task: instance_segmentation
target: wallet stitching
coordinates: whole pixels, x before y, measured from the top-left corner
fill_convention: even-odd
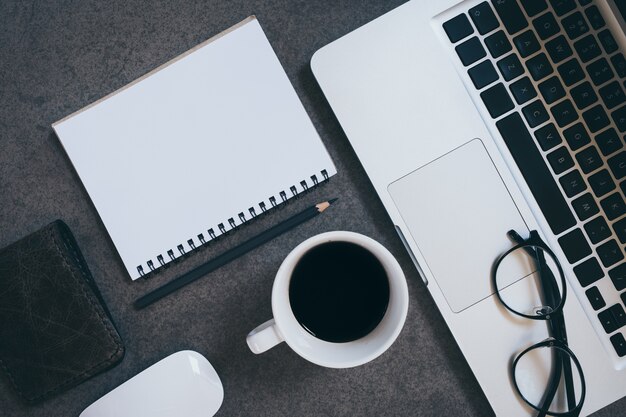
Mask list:
[[[117,347],[117,350],[106,359],[96,364],[90,368],[75,376],[53,387],[47,391],[33,398],[29,398],[19,387],[16,383],[13,375],[7,365],[0,358],[0,367],[6,372],[15,390],[21,395],[31,401],[36,401],[45,397],[52,393],[72,384],[90,372],[98,368],[104,364],[109,364],[114,357],[119,353],[122,347],[118,340],[119,336],[115,337],[117,333],[112,331],[111,327],[108,322],[104,319],[101,312],[93,301],[93,297],[85,291],[85,283],[76,277],[75,271],[70,264],[64,253],[61,249],[55,235],[53,227],[50,227],[49,234],[58,253],[71,272],[73,278],[79,284],[82,291],[101,322],[107,330],[111,338]],[[85,280],[88,279],[72,244],[67,244],[71,250],[78,265],[78,267]]]

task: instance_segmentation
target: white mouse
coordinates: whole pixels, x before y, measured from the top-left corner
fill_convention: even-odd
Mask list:
[[[92,404],[80,414],[80,417],[140,417],[144,416],[155,417],[211,417],[217,412],[222,403],[224,394],[222,384],[218,375],[213,367],[204,356],[194,351],[187,350],[174,353],[151,366],[116,388]]]

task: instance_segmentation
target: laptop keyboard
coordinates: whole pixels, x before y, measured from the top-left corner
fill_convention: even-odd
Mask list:
[[[618,356],[626,356],[626,341],[622,332],[626,327],[626,266],[624,251],[626,240],[626,147],[626,61],[597,6],[590,0],[494,0],[483,2],[443,23],[443,27],[470,79],[507,146],[574,271],[600,324],[608,336]],[[620,302],[609,305],[606,300],[618,299],[608,291],[620,292]]]

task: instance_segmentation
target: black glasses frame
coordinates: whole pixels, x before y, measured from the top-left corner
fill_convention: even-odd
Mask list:
[[[567,291],[566,279],[562,267],[555,254],[540,237],[537,231],[531,231],[528,239],[523,239],[515,230],[511,230],[506,234],[517,244],[498,258],[492,271],[492,282],[497,298],[505,308],[516,315],[533,320],[545,320],[548,327],[550,338],[532,345],[517,355],[512,364],[512,378],[516,391],[523,401],[538,412],[537,417],[556,416],[578,417],[585,399],[586,389],[584,374],[579,361],[567,344],[567,335],[563,313],[563,307],[566,301]],[[503,260],[513,252],[521,249],[528,253],[536,263],[536,271],[539,275],[541,298],[545,300],[548,305],[557,305],[549,311],[543,312],[536,315],[530,315],[519,312],[508,305],[501,296],[497,283],[497,270]],[[555,353],[555,364],[541,404],[537,406],[524,397],[515,378],[515,370],[520,359],[529,352],[541,348],[553,348]],[[562,377],[564,380],[569,410],[565,412],[558,412],[550,411],[549,407],[557,393]],[[581,397],[577,404],[575,397],[571,361],[575,365],[580,376],[581,388]],[[548,254],[554,262],[558,271],[562,290],[560,291],[552,270],[547,266],[544,252]]]

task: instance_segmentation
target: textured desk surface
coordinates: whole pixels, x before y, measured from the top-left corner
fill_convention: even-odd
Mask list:
[[[494,414],[405,251],[371,185],[315,81],[308,60],[317,49],[400,4],[401,0],[334,1],[330,0],[188,0],[30,1],[4,0],[0,2],[0,246],[4,246],[56,219],[61,218],[72,228],[126,344],[127,355],[118,366],[35,408],[23,405],[10,390],[5,378],[0,376],[0,414],[4,416],[77,416],[86,406],[154,362],[180,349],[194,349],[205,355],[216,368],[224,383],[225,399],[218,416],[444,416],[486,416]],[[149,281],[131,283],[87,195],[50,126],[55,121],[113,91],[251,14],[256,14],[340,172],[332,182],[225,239]],[[304,361],[283,344],[258,357],[249,352],[244,338],[249,330],[271,317],[270,296],[273,277],[283,258],[297,243],[319,232],[339,229],[358,231],[379,240],[397,256],[407,276],[411,302],[406,324],[396,343],[380,358],[356,369],[336,370],[322,368]],[[130,305],[135,298],[180,273],[314,202],[334,195],[341,199],[331,210],[145,310],[136,312]],[[596,414],[600,416],[626,416],[626,400],[621,400]]]

